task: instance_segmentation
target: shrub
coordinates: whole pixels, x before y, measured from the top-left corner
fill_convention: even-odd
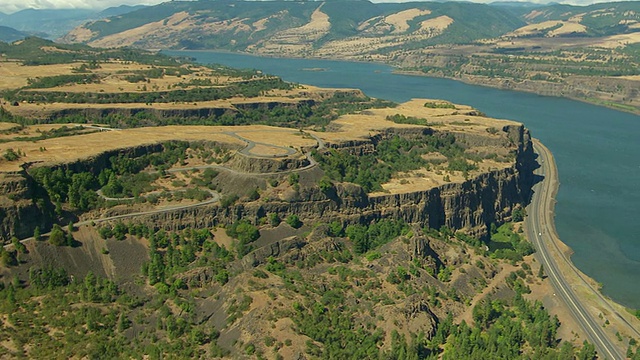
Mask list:
[[[58,246],[62,246],[67,244],[67,240],[63,230],[62,229],[59,225],[55,224],[54,225],[49,237],[49,242],[53,245]]]
[[[303,224],[302,222],[297,215],[293,214],[292,214],[288,216],[286,220],[287,224],[296,229],[300,228]]]

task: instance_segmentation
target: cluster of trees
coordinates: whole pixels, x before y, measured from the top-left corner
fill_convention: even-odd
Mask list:
[[[15,281],[5,286],[0,285],[0,312],[8,315],[5,326],[0,328],[0,336],[11,341],[10,346],[0,345],[0,356],[7,357],[52,358],[75,356],[90,358],[152,357],[195,358],[204,356],[205,352],[202,346],[212,341],[211,356],[222,355],[223,351],[215,343],[218,333],[213,329],[196,324],[193,301],[169,294],[156,294],[151,298],[139,298],[121,291],[114,282],[91,273],[73,279],[63,268],[30,268],[28,282]],[[134,324],[145,329],[131,334],[130,329]]]
[[[415,170],[424,167],[428,167],[430,163],[421,156],[430,152],[439,152],[448,158],[448,170],[467,172],[477,168],[477,165],[467,161],[467,155],[464,148],[456,142],[454,135],[450,134],[436,134],[434,135],[424,135],[415,139],[409,139],[399,136],[395,136],[390,139],[381,141],[377,144],[375,153],[356,156],[343,151],[333,150],[325,153],[313,152],[314,159],[318,162],[329,179],[337,181],[344,181],[359,184],[368,192],[382,190],[382,184],[389,181],[395,173]]]
[[[420,156],[426,152],[421,147],[422,142],[418,140],[409,140],[395,135],[391,140],[380,141],[376,149],[376,153],[357,156],[342,151],[332,150],[326,154],[316,152],[312,154],[321,166],[327,177],[332,180],[351,182],[361,185],[368,192],[382,190],[381,184],[387,182],[395,172],[417,169],[426,165],[428,163]]]
[[[497,228],[493,224],[490,229],[491,239],[489,246],[491,253],[490,257],[505,259],[513,261],[521,261],[523,257],[531,254],[535,252],[533,245],[519,234],[513,231],[513,223],[506,223]]]
[[[253,250],[253,245],[251,245],[254,241],[258,239],[260,235],[259,229],[246,220],[239,220],[228,226],[226,230],[227,235],[228,235],[238,240],[238,241],[235,245],[238,257],[241,258]]]
[[[59,75],[43,77],[31,78],[27,78],[28,84],[26,88],[31,89],[51,88],[56,87],[72,84],[79,84],[100,83],[101,79],[97,74],[71,74],[69,75]]]
[[[133,83],[140,82],[144,82],[151,78],[155,79],[162,78],[165,74],[165,69],[161,68],[154,67],[148,70],[140,70],[134,71],[134,73],[130,75],[125,76],[125,80]],[[186,73],[188,73],[188,69],[184,69]]]
[[[523,299],[521,295],[516,295],[511,301],[493,300],[485,300],[474,307],[473,312],[474,326],[469,325],[463,322],[457,325],[453,323],[451,316],[447,317],[438,326],[435,336],[428,343],[428,348],[432,353],[439,354],[445,359],[486,358],[500,358],[509,359],[532,358],[595,359],[596,355],[593,345],[585,342],[583,346],[577,349],[569,342],[564,342],[559,346],[557,339],[557,330],[559,326],[559,320],[555,317],[551,318],[540,302],[531,302]]]
[[[162,144],[161,151],[146,154],[136,157],[125,154],[113,155],[109,160],[109,167],[102,169],[97,176],[88,171],[75,172],[70,169],[42,167],[31,169],[30,174],[46,195],[55,206],[58,213],[62,212],[62,204],[67,203],[72,210],[84,211],[100,207],[105,201],[97,195],[96,190],[103,187],[103,192],[106,196],[115,197],[124,197],[135,196],[150,189],[150,184],[158,175],[141,172],[145,168],[152,166],[162,170],[186,158],[186,150],[189,146],[189,142],[167,142]],[[45,194],[36,194],[36,197],[45,198]]]
[[[423,118],[419,118],[411,116],[408,117],[404,115],[400,114],[394,114],[396,115],[391,115],[386,117],[386,119],[395,123],[404,124],[420,125],[424,126],[428,126],[439,125],[437,124],[429,123],[428,119]]]
[[[370,223],[366,225],[348,225],[345,231],[347,237],[353,242],[355,254],[363,254],[389,242],[399,236],[408,234],[411,230],[410,226],[401,220],[383,219],[378,221]]]
[[[236,257],[231,252],[213,241],[213,234],[207,229],[190,229],[179,232],[167,232],[161,229],[155,230],[143,224],[118,222],[113,226],[104,226],[99,229],[100,236],[105,239],[114,238],[118,240],[123,240],[129,235],[147,239],[149,243],[149,261],[144,263],[142,267],[142,274],[146,276],[151,285],[155,285],[161,291],[175,295],[178,290],[185,289],[190,285],[200,286],[196,284],[187,284],[173,276],[184,271],[195,262],[196,266],[206,266],[213,270],[215,279],[222,284],[226,283],[229,279],[230,275],[226,268],[228,264]]]
[[[234,83],[223,87],[202,87],[190,89],[181,89],[169,91],[135,92],[118,92],[114,93],[100,92],[91,93],[83,92],[48,91],[44,92],[33,90],[26,91],[18,90],[6,91],[3,96],[7,101],[48,102],[105,104],[122,103],[165,103],[206,101],[231,98],[237,96],[256,97],[267,91],[275,89],[290,89],[291,85],[278,78],[265,78],[251,81]],[[81,75],[68,75],[72,76],[83,76]]]
[[[424,105],[425,108],[444,109],[456,109],[456,105],[445,102],[426,102]]]
[[[30,170],[30,174],[39,186],[35,196],[43,200],[47,197],[54,204],[58,214],[62,213],[62,203],[68,203],[71,208],[77,210],[84,211],[98,207],[102,200],[95,192],[102,185],[107,183],[100,183],[100,178],[95,176],[89,172],[82,172],[76,173],[69,169],[64,169],[61,167],[54,169],[46,167],[41,167]],[[44,190],[46,194],[41,194],[40,188]]]
[[[19,148],[16,152],[13,148],[8,148],[5,152],[2,157],[7,161],[15,161],[21,158],[23,154],[22,153]]]

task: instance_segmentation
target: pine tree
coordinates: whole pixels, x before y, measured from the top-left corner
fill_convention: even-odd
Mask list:
[[[58,246],[62,246],[66,244],[67,242],[64,233],[62,229],[59,225],[55,224],[54,224],[53,228],[49,236],[49,242],[53,245]]]

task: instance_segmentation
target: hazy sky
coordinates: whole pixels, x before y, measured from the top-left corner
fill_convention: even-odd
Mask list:
[[[0,0],[0,12],[9,13],[29,8],[40,9],[56,9],[79,8],[85,8],[102,9],[125,4],[130,5],[144,4],[147,5],[159,4],[165,0]],[[555,2],[579,5],[586,5],[598,2],[608,2],[608,0],[556,0]],[[547,3],[555,0],[530,0],[529,2],[540,3]],[[397,0],[373,0],[373,2],[400,2]],[[495,1],[497,0],[472,0],[475,2],[486,3]]]

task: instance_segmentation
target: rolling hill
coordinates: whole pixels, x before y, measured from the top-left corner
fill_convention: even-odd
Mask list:
[[[29,35],[17,30],[10,27],[2,26],[0,26],[0,41],[7,42],[11,42],[24,38]]]
[[[85,24],[68,33],[61,41],[100,47],[132,47],[152,49],[226,50],[280,57],[325,58],[384,62],[414,73],[452,78],[476,84],[579,99],[634,112],[640,111],[639,81],[640,69],[640,2],[605,3],[588,6],[515,4],[511,3],[481,4],[458,2],[373,3],[367,0],[295,1],[257,1],[225,0],[216,1],[168,2]]]
[[[640,4],[636,2],[598,4],[585,7],[553,4],[546,6],[518,6],[506,3],[490,5],[451,2],[443,3],[373,3],[365,0],[312,2],[272,1],[262,2],[228,0],[222,1],[169,2],[90,22],[75,29],[63,38],[67,42],[81,42],[96,46],[132,46],[146,48],[198,49],[220,49],[261,53],[276,53],[294,56],[342,56],[385,54],[398,49],[413,49],[442,44],[465,44],[487,39],[506,37],[572,37],[591,38],[628,35],[628,43],[640,42]]]
[[[29,34],[37,34],[44,37],[55,39],[62,36],[74,28],[81,25],[87,21],[101,19],[120,15],[141,8],[145,6],[124,6],[108,8],[104,10],[100,11],[84,9],[27,9],[16,12],[12,14],[0,14],[0,26],[7,26]]]

